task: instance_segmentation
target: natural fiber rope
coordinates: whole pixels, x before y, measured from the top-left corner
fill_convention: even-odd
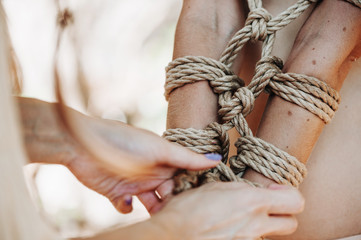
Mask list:
[[[326,123],[329,123],[333,117],[340,101],[340,96],[338,92],[331,88],[323,82],[315,78],[304,75],[292,73],[288,73],[284,74],[277,74],[277,75],[273,77],[268,86],[273,93],[288,101],[296,104],[306,109],[316,115]]]
[[[229,42],[219,61],[201,56],[187,56],[176,59],[167,66],[166,71],[165,97],[168,100],[170,94],[177,88],[200,81],[208,80],[213,92],[218,95],[219,115],[223,123],[211,123],[205,130],[191,129],[169,129],[163,134],[166,139],[199,153],[208,153],[213,152],[221,154],[223,158],[222,163],[215,168],[207,171],[195,172],[182,171],[177,173],[174,179],[176,193],[213,181],[247,181],[241,178],[245,169],[249,167],[280,184],[288,184],[298,187],[307,173],[305,166],[294,157],[270,144],[253,136],[245,118],[253,109],[255,100],[264,89],[270,91],[288,101],[296,104],[308,110],[321,118],[326,124],[330,121],[338,107],[340,99],[339,94],[325,83],[313,77],[298,74],[282,72],[283,64],[281,59],[271,55],[275,39],[275,33],[287,25],[299,16],[313,3],[318,0],[300,0],[279,15],[273,18],[262,6],[262,0],[248,0],[250,12],[242,29],[237,32]],[[231,70],[232,65],[238,54],[245,44],[250,41],[263,41],[262,57],[256,66],[254,77],[248,86],[244,86],[244,82]],[[241,136],[236,143],[237,155],[230,158],[228,167],[228,161],[229,139],[227,131],[235,127]]]

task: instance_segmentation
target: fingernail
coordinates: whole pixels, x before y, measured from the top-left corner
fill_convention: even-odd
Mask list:
[[[272,184],[268,186],[268,189],[275,190],[282,190],[289,189],[289,186],[285,185],[276,184]]]
[[[205,157],[210,160],[217,161],[218,161],[222,160],[222,156],[220,154],[214,153],[209,153],[205,154]]]
[[[128,197],[126,197],[125,202],[126,205],[128,206],[132,205],[132,197],[130,196]]]

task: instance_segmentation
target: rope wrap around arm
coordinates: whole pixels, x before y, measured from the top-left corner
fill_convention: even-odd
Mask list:
[[[286,26],[300,15],[313,3],[318,0],[300,0],[276,17],[272,17],[262,6],[262,0],[247,0],[250,10],[244,27],[233,36],[221,56],[220,61],[202,56],[187,56],[176,59],[169,64],[166,69],[165,97],[168,100],[171,93],[177,88],[200,81],[208,81],[212,90],[218,97],[220,123],[212,123],[205,129],[169,129],[163,134],[166,139],[199,153],[218,153],[223,156],[222,163],[215,168],[210,170],[197,172],[179,171],[175,177],[175,192],[178,193],[211,181],[244,181],[254,186],[261,186],[242,179],[243,172],[249,167],[280,184],[287,184],[298,187],[307,174],[306,166],[294,157],[261,139],[254,137],[245,118],[253,109],[256,98],[264,91],[274,94],[311,112],[327,123],[332,119],[340,101],[340,94],[325,83],[313,77],[299,74],[282,72],[283,64],[282,59],[271,55],[275,39],[275,33]],[[256,65],[254,77],[248,86],[230,69],[239,52],[248,41],[263,41],[262,58]],[[237,154],[228,160],[229,138],[227,131],[235,127],[241,137],[236,141]]]

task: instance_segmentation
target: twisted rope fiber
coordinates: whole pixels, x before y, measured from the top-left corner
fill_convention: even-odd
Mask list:
[[[253,109],[255,100],[265,89],[279,96],[308,110],[321,118],[326,123],[330,121],[337,109],[340,98],[339,94],[325,83],[315,78],[303,75],[290,73],[282,73],[283,64],[281,59],[271,55],[275,39],[275,33],[287,25],[299,16],[313,3],[318,0],[300,0],[279,15],[273,18],[262,6],[262,0],[248,0],[250,12],[245,22],[245,26],[234,35],[223,52],[219,61],[201,56],[187,56],[176,59],[169,64],[166,68],[165,96],[167,100],[174,90],[187,84],[207,80],[214,93],[218,95],[219,115],[223,123],[212,123],[205,129],[169,129],[164,134],[164,138],[199,153],[217,152],[223,156],[222,163],[213,169],[199,172],[181,171],[175,175],[175,194],[208,182],[217,181],[245,181],[254,186],[259,186],[242,178],[243,172],[249,167],[280,184],[288,184],[298,187],[307,173],[306,167],[294,157],[259,138],[254,137],[245,118]],[[248,41],[263,41],[262,57],[256,66],[254,77],[248,86],[244,86],[244,82],[230,69],[239,52]],[[227,131],[235,127],[241,136],[236,143],[237,155],[230,158],[228,163],[229,139]]]
[[[329,123],[333,117],[340,101],[340,96],[338,92],[331,88],[323,82],[315,78],[304,75],[292,73],[287,73],[285,74],[279,74],[273,77],[268,86],[274,94],[278,95],[285,100],[296,104],[306,109],[316,115],[326,123]]]
[[[236,158],[231,158],[230,163],[232,170],[238,162],[242,162],[245,165],[251,167],[258,172],[268,177],[273,179],[278,183],[285,184],[290,184],[296,187],[301,183],[307,172],[306,167],[294,157],[283,151],[282,151],[271,144],[266,142],[261,139],[250,136],[246,136],[238,139],[236,145],[238,154]],[[274,179],[275,175],[276,179]]]

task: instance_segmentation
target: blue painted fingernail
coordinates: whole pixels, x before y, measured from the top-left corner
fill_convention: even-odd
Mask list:
[[[209,160],[218,161],[222,160],[222,156],[220,154],[214,153],[209,153],[205,154],[205,157],[209,159]]]
[[[125,200],[125,204],[128,206],[132,205],[132,197],[129,197]]]

